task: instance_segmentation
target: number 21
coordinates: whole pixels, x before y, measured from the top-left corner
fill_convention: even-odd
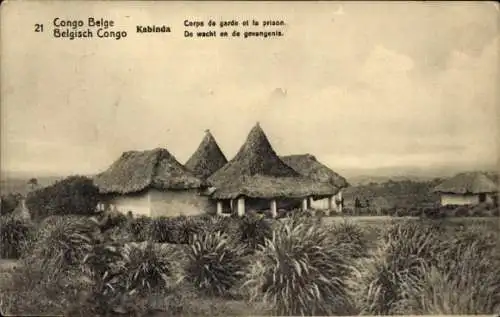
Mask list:
[[[35,32],[43,32],[43,24],[35,24]]]

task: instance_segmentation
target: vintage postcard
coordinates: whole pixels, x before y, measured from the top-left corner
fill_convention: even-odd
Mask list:
[[[4,1],[1,5],[1,116],[0,314],[7,316],[206,316],[492,315],[500,313],[499,122],[499,93],[500,11],[497,2],[427,2],[171,1]]]

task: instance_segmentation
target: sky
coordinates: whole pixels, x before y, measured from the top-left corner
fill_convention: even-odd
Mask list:
[[[427,2],[292,2],[288,3],[244,2],[204,3],[184,2],[53,2],[3,3],[1,11],[1,171],[61,175],[70,173],[91,174],[104,170],[125,151],[165,147],[183,164],[194,151],[204,137],[204,130],[210,129],[229,160],[234,156],[254,124],[259,121],[279,155],[310,153],[335,170],[447,166],[490,166],[498,163],[499,45],[499,8],[494,2],[461,2],[449,3]],[[184,39],[185,19],[193,20],[285,20],[284,37],[261,39]],[[129,32],[123,40],[97,39],[69,41],[52,37],[52,22],[55,17],[86,20],[90,16],[113,19],[118,28]],[[136,25],[169,25],[173,32],[166,34],[137,34]],[[44,23],[44,33],[33,33],[34,23]]]

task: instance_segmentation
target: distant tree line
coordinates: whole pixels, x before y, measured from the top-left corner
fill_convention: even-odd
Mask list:
[[[439,196],[431,190],[440,183],[442,179],[435,179],[428,181],[413,181],[411,180],[397,181],[390,180],[383,183],[372,183],[350,187],[345,190],[344,197],[348,202],[348,207],[356,209],[381,207],[386,208],[390,208],[398,206],[404,206],[408,207],[415,206],[428,206],[439,202]],[[379,206],[378,198],[384,202],[384,206]]]

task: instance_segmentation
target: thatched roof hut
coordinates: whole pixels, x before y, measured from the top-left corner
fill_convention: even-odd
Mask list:
[[[493,180],[493,179],[486,174],[481,172],[468,172],[458,174],[453,177],[446,180],[434,188],[435,192],[443,193],[462,194],[472,194],[493,193],[498,192],[499,187]]]
[[[217,188],[211,197],[219,199],[233,199],[243,195],[252,198],[285,198],[334,195],[338,189],[328,184],[316,182],[300,174],[281,160],[272,147],[261,126],[257,123],[250,132],[245,142],[235,157],[224,166],[208,178],[208,182]]]
[[[466,173],[461,173],[443,182],[434,188],[434,192],[440,193],[441,199],[441,205],[470,205],[482,203],[490,203],[495,204],[499,201],[497,195],[499,187],[491,177],[485,173],[479,172],[470,172]]]
[[[129,194],[139,192],[149,188],[161,190],[171,190],[196,189],[204,186],[204,182],[198,178],[175,159],[175,157],[166,149],[158,148],[153,150],[141,151],[128,151],[123,153],[120,158],[113,163],[107,170],[97,175],[94,179],[94,183],[99,189],[101,193],[108,194],[114,193],[119,194]]]
[[[228,162],[226,158],[215,139],[209,130],[206,130],[205,136],[198,148],[188,160],[185,165],[186,168],[194,173],[194,175],[202,179],[205,179],[224,166]]]
[[[328,183],[340,189],[350,186],[346,179],[328,167],[317,160],[316,157],[310,154],[301,154],[299,155],[295,155],[281,156],[282,161],[299,173],[304,176],[310,178],[315,181]]]

